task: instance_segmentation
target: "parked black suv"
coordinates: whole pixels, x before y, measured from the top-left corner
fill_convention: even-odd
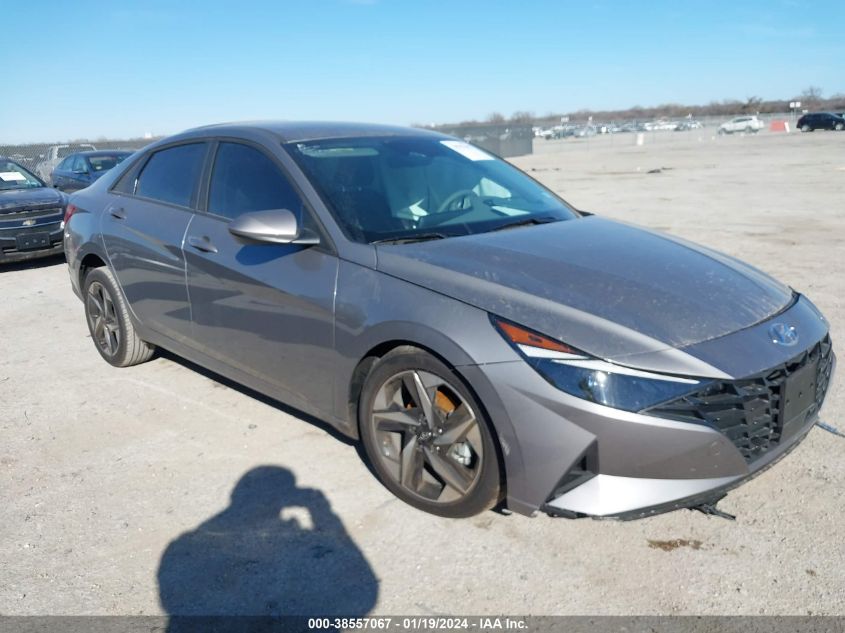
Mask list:
[[[799,118],[797,128],[804,132],[810,132],[818,129],[831,130],[841,130],[845,129],[845,118],[836,114],[825,112],[808,113]]]

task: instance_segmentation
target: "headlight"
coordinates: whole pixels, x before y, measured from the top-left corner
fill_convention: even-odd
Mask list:
[[[566,344],[509,322],[491,316],[494,324],[502,335],[539,374],[558,389],[575,396],[610,407],[636,412],[700,389],[708,381],[692,378],[653,373],[626,367],[598,359]]]

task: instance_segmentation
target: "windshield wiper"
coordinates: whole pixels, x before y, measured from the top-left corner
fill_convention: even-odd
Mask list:
[[[372,244],[402,244],[427,241],[442,239],[446,238],[446,235],[439,233],[424,233],[415,235],[381,239],[370,242]]]
[[[503,224],[491,229],[491,232],[498,231],[525,226],[545,224],[557,221],[560,219],[553,217],[535,217],[533,218],[528,218]]]

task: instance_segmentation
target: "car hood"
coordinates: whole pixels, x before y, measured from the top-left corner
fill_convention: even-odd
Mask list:
[[[791,289],[738,260],[670,236],[593,216],[578,219],[435,241],[378,247],[377,267],[380,271],[454,298],[556,338],[593,355],[610,360],[622,360],[627,356],[689,346],[749,327],[784,309],[793,300]]]
[[[4,190],[0,191],[0,213],[6,213],[22,209],[34,209],[52,207],[63,204],[64,198],[62,194],[54,189],[47,187],[38,187],[40,188],[26,189]]]

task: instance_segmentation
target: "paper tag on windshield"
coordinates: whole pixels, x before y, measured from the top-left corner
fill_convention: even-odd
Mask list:
[[[461,141],[444,140],[440,142],[445,146],[460,154],[466,158],[473,161],[490,160],[494,160],[494,157],[480,149],[465,142]]]
[[[9,172],[0,172],[0,180],[9,182],[14,181],[25,181],[26,177],[22,174],[16,171],[11,171]]]

